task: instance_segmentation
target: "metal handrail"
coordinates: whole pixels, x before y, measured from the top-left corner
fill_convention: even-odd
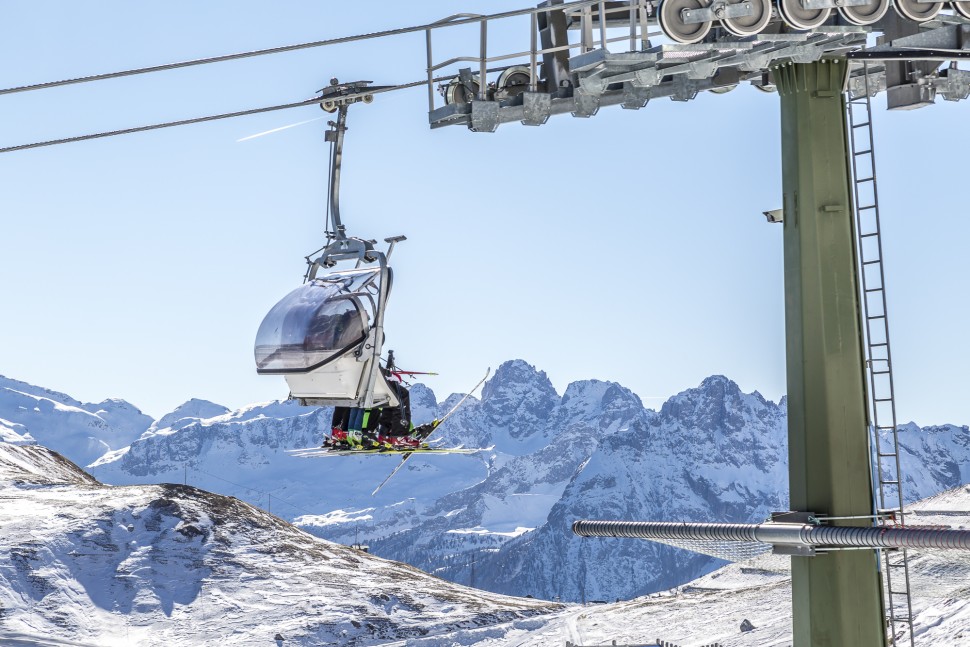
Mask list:
[[[434,72],[461,63],[477,63],[479,79],[478,100],[486,99],[487,87],[486,74],[496,70],[488,69],[488,64],[528,57],[530,91],[536,91],[538,84],[538,56],[577,49],[584,53],[593,49],[592,26],[594,15],[592,9],[595,5],[599,29],[598,44],[603,49],[608,51],[609,44],[628,41],[631,51],[636,50],[638,38],[645,47],[651,36],[660,35],[659,31],[651,33],[648,29],[646,0],[627,0],[627,7],[607,7],[605,0],[582,0],[577,2],[539,7],[526,11],[487,15],[455,14],[429,25],[426,31],[426,59],[427,65],[429,113],[434,110],[434,92],[431,85]],[[432,32],[437,26],[449,26],[455,24],[454,20],[461,20],[462,25],[480,23],[479,56],[456,56],[435,64],[433,55]],[[530,50],[490,56],[487,47],[488,21],[530,14]],[[560,12],[571,17],[580,16],[582,35],[579,42],[542,48],[538,48],[538,14]],[[629,35],[615,37],[607,37],[606,16],[625,12],[629,14]]]

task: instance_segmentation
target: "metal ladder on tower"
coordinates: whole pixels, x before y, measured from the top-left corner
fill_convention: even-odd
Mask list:
[[[854,98],[847,94],[850,154],[852,164],[855,218],[866,345],[866,363],[869,380],[869,410],[874,449],[873,466],[877,482],[878,524],[894,523],[905,525],[903,495],[885,287],[875,160],[868,66],[863,64],[865,95]],[[888,618],[889,645],[915,647],[907,549],[884,551],[880,557],[884,568],[886,610]]]

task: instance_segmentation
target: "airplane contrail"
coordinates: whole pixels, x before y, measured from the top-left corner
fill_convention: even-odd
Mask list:
[[[319,117],[312,119],[303,121],[283,126],[262,132],[244,137],[235,141],[238,143],[284,130],[323,119],[327,117]]]

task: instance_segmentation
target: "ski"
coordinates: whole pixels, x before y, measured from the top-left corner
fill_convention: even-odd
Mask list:
[[[486,372],[485,376],[452,407],[434,426],[427,436],[430,436],[445,421],[458,410],[458,409],[474,392],[478,390],[487,379],[490,374],[490,366]],[[402,460],[395,468],[375,489],[371,494],[375,496],[379,491],[404,465],[407,461],[416,452],[415,450],[402,452]]]
[[[298,457],[358,456],[367,455],[401,455],[414,453],[425,454],[473,454],[492,450],[495,446],[482,448],[446,447],[426,447],[389,449],[385,448],[361,449],[337,449],[322,447],[287,450],[288,454]]]

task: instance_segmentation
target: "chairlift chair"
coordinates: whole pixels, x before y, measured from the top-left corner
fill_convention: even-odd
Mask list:
[[[348,105],[362,101],[368,104],[367,81],[341,85],[334,78],[330,87],[322,91],[321,107],[328,112],[338,111],[337,119],[326,136],[333,146],[330,173],[330,225],[329,240],[319,257],[312,261],[304,285],[292,291],[271,309],[259,327],[254,348],[257,374],[284,375],[290,390],[290,397],[306,405],[341,406],[365,408],[399,405],[399,401],[380,368],[381,351],[384,339],[383,320],[393,276],[388,261],[395,244],[407,238],[400,236],[384,239],[389,245],[385,253],[374,248],[376,242],[347,236],[339,214],[339,183],[342,145]],[[334,269],[338,264],[349,261],[355,263],[351,269]],[[321,269],[329,272],[318,278]]]

